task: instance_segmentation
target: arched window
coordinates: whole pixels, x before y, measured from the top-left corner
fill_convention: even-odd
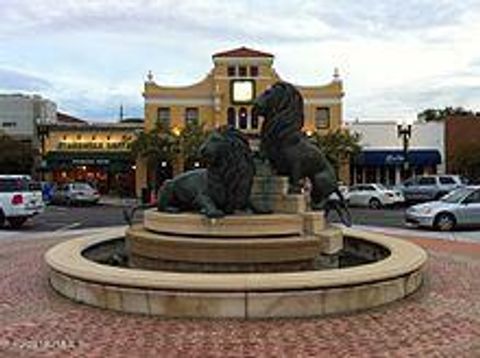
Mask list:
[[[247,129],[248,127],[248,113],[246,108],[245,107],[241,107],[239,111],[239,128],[242,129]]]
[[[259,122],[258,120],[258,116],[254,108],[252,108],[251,113],[251,128],[254,129],[258,129]]]
[[[231,107],[229,107],[227,111],[227,122],[228,126],[235,127],[236,127],[236,113],[235,108]]]

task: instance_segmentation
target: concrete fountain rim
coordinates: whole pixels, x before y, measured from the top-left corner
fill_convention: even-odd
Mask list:
[[[381,234],[357,230],[350,228],[342,228],[343,234],[349,237],[369,241],[387,248],[390,252],[389,257],[377,262],[353,267],[318,271],[267,273],[187,273],[160,271],[152,271],[140,269],[121,268],[99,264],[89,260],[82,256],[83,251],[97,244],[124,236],[125,227],[109,229],[99,234],[83,236],[58,244],[46,252],[45,259],[49,268],[55,272],[74,280],[83,281],[95,284],[126,288],[153,290],[168,290],[194,292],[251,292],[307,290],[356,286],[387,281],[406,276],[421,269],[427,261],[427,254],[422,248],[410,242]]]

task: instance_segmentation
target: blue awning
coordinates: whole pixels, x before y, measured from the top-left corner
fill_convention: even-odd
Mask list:
[[[356,158],[353,162],[357,165],[368,166],[392,166],[404,164],[405,156],[403,150],[363,150]],[[438,150],[434,149],[415,149],[411,150],[408,150],[407,154],[408,164],[415,166],[434,166],[441,163],[441,156]]]

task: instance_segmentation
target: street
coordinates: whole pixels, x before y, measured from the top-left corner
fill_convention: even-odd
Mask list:
[[[44,213],[28,221],[20,231],[25,233],[46,232],[63,232],[71,230],[78,230],[111,226],[126,225],[123,213],[123,207],[119,205],[97,205],[95,206],[72,207],[58,206],[48,206]],[[368,228],[386,228],[404,231],[406,233],[410,232],[414,235],[417,231],[406,227],[403,220],[404,208],[386,209],[374,210],[366,208],[350,208],[353,224],[356,226]],[[480,231],[464,230],[458,230],[461,235],[469,238],[480,239]],[[442,237],[446,235],[453,235],[450,233],[441,233],[431,230],[421,230],[422,235]],[[12,229],[6,226],[0,232],[4,234],[13,233]],[[336,215],[332,212],[328,221],[338,222]],[[140,210],[135,216],[136,221],[141,220],[142,214]]]

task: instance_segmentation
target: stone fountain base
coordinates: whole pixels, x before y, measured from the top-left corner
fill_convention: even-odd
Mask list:
[[[304,271],[269,273],[204,273],[160,271],[115,267],[96,263],[86,258],[82,253],[100,245],[119,239],[124,231],[123,227],[100,235],[83,237],[59,244],[46,252],[46,261],[50,269],[50,283],[57,292],[77,302],[107,309],[168,317],[222,317],[251,318],[319,316],[328,314],[352,312],[382,305],[402,298],[412,293],[421,285],[423,278],[423,268],[427,258],[423,249],[409,242],[382,235],[347,229],[342,230],[349,245],[356,250],[364,250],[367,255],[371,245],[382,247],[391,252],[386,258],[374,263],[347,268],[313,271]]]

